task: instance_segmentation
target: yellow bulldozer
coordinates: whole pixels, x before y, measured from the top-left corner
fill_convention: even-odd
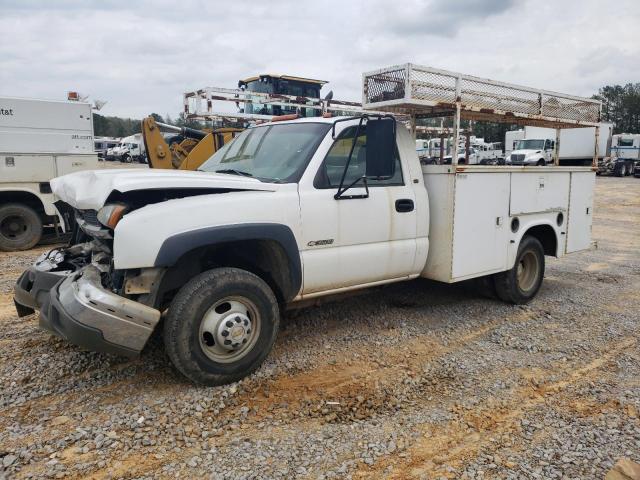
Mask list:
[[[142,135],[150,168],[191,170],[195,170],[213,155],[219,149],[234,138],[242,129],[227,127],[214,129],[209,131],[175,126],[157,122],[152,115],[142,120]],[[170,132],[175,134],[168,142],[162,132]]]

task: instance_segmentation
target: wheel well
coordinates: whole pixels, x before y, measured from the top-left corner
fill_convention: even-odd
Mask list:
[[[46,216],[44,206],[42,202],[38,196],[30,192],[24,191],[0,191],[0,204],[18,203],[26,205],[35,210],[43,218]]]
[[[276,240],[243,240],[205,246],[194,249],[182,255],[175,264],[166,271],[158,288],[155,302],[158,307],[162,308],[167,307],[182,285],[197,275],[207,270],[220,267],[234,267],[246,270],[256,275],[266,282],[273,291],[278,301],[282,303],[294,297],[298,292],[294,291],[298,286],[292,282],[290,261],[283,247]]]
[[[539,240],[543,247],[545,255],[553,256],[557,256],[557,239],[555,231],[550,225],[536,225],[527,230],[524,235],[529,235],[534,237]]]

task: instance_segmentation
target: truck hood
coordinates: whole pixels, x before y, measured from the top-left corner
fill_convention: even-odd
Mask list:
[[[184,190],[194,189],[201,193],[210,189],[212,194],[218,191],[277,191],[277,184],[263,183],[256,179],[232,175],[190,171],[153,169],[108,169],[77,172],[52,179],[50,183],[53,193],[61,200],[78,209],[100,209],[112,192],[117,191],[121,193],[143,190],[156,190],[165,191],[177,189]]]

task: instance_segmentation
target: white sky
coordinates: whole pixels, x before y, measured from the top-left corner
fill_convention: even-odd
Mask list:
[[[65,99],[67,90],[76,90],[107,102],[101,114],[139,118],[153,112],[174,117],[182,110],[182,92],[206,86],[235,87],[238,79],[260,73],[281,73],[330,80],[321,93],[333,90],[335,99],[360,101],[361,72],[400,63],[411,62],[541,88],[590,97],[602,85],[640,81],[640,0],[599,1],[595,0],[297,0],[227,1],[76,0],[0,0],[0,95],[55,99]]]

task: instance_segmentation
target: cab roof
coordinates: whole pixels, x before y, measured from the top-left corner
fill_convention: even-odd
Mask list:
[[[287,75],[273,74],[260,74],[255,76],[249,77],[241,80],[241,82],[245,82],[245,83],[258,80],[263,77],[276,78],[286,80],[296,81],[304,83],[309,83],[316,84],[322,86],[328,83],[328,81]]]

